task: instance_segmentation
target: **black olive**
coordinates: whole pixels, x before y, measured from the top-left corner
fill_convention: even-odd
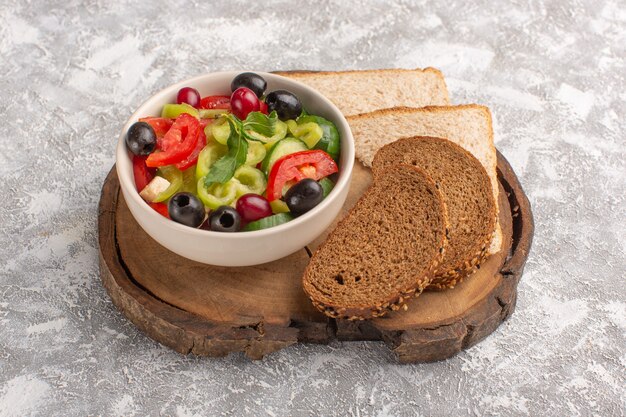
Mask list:
[[[126,142],[127,146],[132,153],[136,155],[148,155],[153,152],[156,146],[156,135],[152,127],[147,122],[135,122],[129,129],[126,136]]]
[[[257,74],[250,72],[246,72],[240,74],[235,77],[231,83],[231,92],[233,92],[237,89],[241,87],[245,87],[251,90],[256,94],[258,98],[261,98],[266,90],[267,84],[264,78]]]
[[[299,216],[309,211],[319,204],[324,198],[322,186],[316,181],[308,178],[300,181],[288,190],[285,196],[285,201],[291,212],[295,216]]]
[[[241,221],[239,213],[232,207],[228,206],[221,206],[211,213],[209,219],[210,229],[211,231],[226,232],[237,232],[240,228]]]
[[[282,120],[296,119],[302,112],[302,105],[298,98],[292,93],[286,90],[277,90],[268,94],[265,101],[268,107],[268,112],[276,111],[279,119]]]
[[[168,202],[168,209],[171,220],[195,228],[199,227],[203,222],[206,215],[204,207],[201,201],[193,194],[185,192],[175,194]]]

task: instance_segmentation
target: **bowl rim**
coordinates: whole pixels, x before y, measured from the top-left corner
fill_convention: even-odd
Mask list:
[[[125,123],[118,138],[116,150],[116,169],[121,187],[125,198],[129,197],[137,203],[156,226],[169,228],[184,233],[200,236],[209,236],[232,240],[260,237],[287,231],[294,229],[308,221],[311,217],[329,207],[335,199],[339,198],[340,190],[349,185],[354,164],[355,154],[354,139],[349,125],[345,117],[337,107],[328,99],[316,90],[302,83],[277,74],[260,71],[240,70],[242,71],[220,71],[208,73],[186,79],[163,88],[141,103]],[[165,97],[190,84],[201,83],[208,78],[231,75],[231,78],[243,72],[253,72],[265,78],[273,78],[281,83],[282,88],[288,89],[290,85],[306,90],[338,116],[338,120],[332,120],[341,125],[346,136],[342,135],[340,139],[341,147],[341,159],[345,159],[345,163],[338,166],[340,174],[339,179],[330,193],[322,202],[308,212],[286,223],[261,230],[230,233],[226,233],[190,227],[176,222],[163,216],[152,209],[140,196],[135,187],[131,176],[124,173],[132,171],[132,157],[125,144],[126,133],[130,126],[146,113],[145,108],[151,105],[156,101],[165,101]]]

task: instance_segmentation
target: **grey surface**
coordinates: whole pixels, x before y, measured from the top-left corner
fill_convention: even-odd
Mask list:
[[[624,415],[626,404],[626,210],[625,67],[626,3],[618,1],[445,2],[316,2],[306,5],[288,1],[207,4],[172,1],[117,2],[81,1],[12,2],[0,1],[0,94],[3,104],[0,119],[0,263],[0,416],[15,415],[359,415]],[[534,208],[536,231],[533,249],[520,285],[517,311],[486,341],[446,362],[422,365],[397,365],[382,343],[334,343],[330,346],[294,346],[253,363],[238,354],[222,359],[184,357],[161,346],[139,333],[112,305],[100,283],[97,268],[96,208],[102,183],[114,161],[114,148],[119,129],[136,106],[162,87],[196,74],[225,69],[343,69],[434,66],[444,70],[454,103],[478,102],[490,106],[496,119],[496,144],[518,173]]]

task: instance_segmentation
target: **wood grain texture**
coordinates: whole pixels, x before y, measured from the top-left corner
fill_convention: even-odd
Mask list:
[[[150,337],[183,354],[191,353],[207,356],[223,356],[232,352],[243,352],[252,359],[260,359],[265,355],[296,343],[327,343],[334,338],[341,340],[383,340],[396,354],[400,362],[421,362],[445,359],[478,342],[489,334],[512,313],[515,305],[516,288],[532,242],[533,222],[529,204],[512,169],[500,154],[498,164],[501,188],[501,220],[506,226],[507,243],[504,251],[490,258],[477,273],[451,291],[428,292],[410,302],[408,311],[395,312],[375,320],[356,322],[328,319],[315,310],[302,291],[300,278],[310,255],[322,240],[323,236],[301,251],[281,260],[253,267],[231,268],[209,266],[191,261],[169,252],[149,237],[136,223],[122,198],[115,170],[111,170],[103,186],[99,209],[100,270],[103,283],[115,305],[139,328]],[[372,181],[369,171],[357,163],[344,213],[356,202]]]

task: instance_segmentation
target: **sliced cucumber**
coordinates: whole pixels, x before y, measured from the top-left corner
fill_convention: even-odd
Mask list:
[[[318,124],[321,128],[323,132],[321,139],[315,144],[314,148],[322,150],[326,152],[336,161],[338,160],[340,149],[340,136],[338,130],[332,121],[330,121],[319,116],[308,115],[299,117],[297,121],[299,125],[313,122]]]
[[[275,144],[267,154],[262,164],[262,169],[268,176],[272,167],[277,160],[286,155],[302,151],[309,150],[305,143],[298,139],[290,137],[281,140]]]
[[[278,213],[247,224],[243,229],[243,231],[253,231],[265,229],[283,224],[293,219],[292,215],[288,213]]]
[[[324,177],[318,181],[321,186],[322,186],[323,192],[323,197],[326,198],[330,192],[331,192],[335,185],[332,180],[331,181],[328,177]]]

